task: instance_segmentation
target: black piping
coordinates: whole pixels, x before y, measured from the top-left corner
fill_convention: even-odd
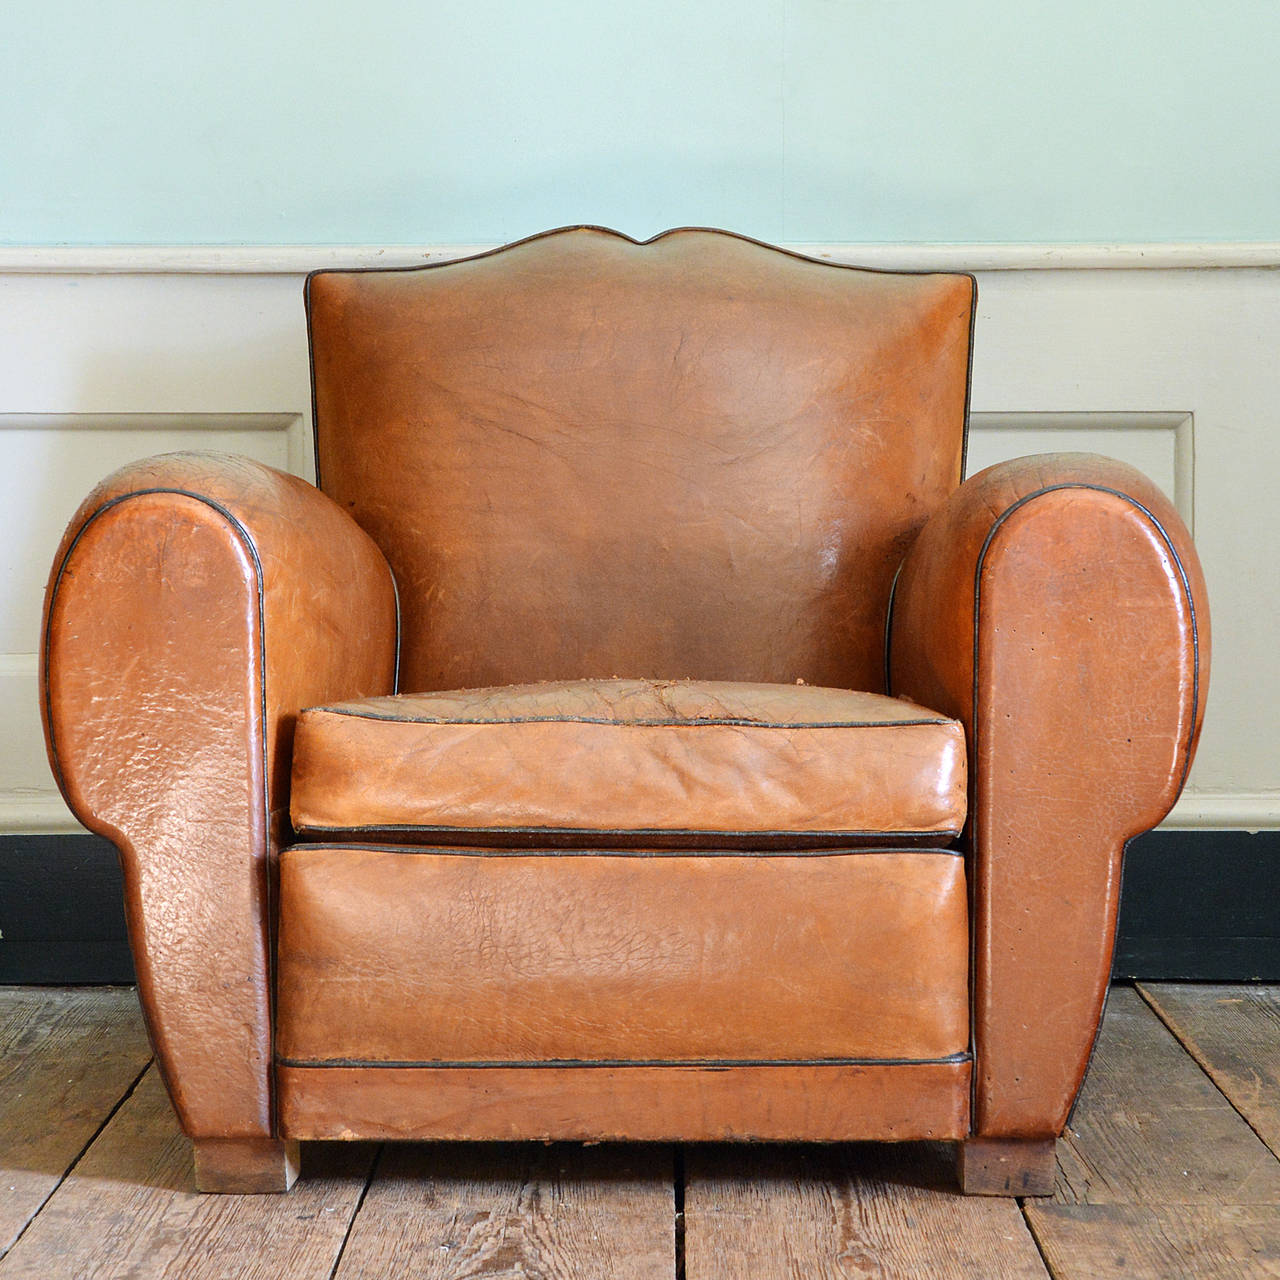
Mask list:
[[[971,392],[978,292],[976,276],[972,273],[959,273],[968,275],[971,283],[971,305],[969,329],[968,357],[964,403],[964,418],[962,434],[962,446],[960,476],[961,484],[966,477],[970,421]]]
[[[890,587],[888,606],[885,620],[883,650],[884,684],[886,695],[892,697],[891,647],[894,609],[899,581],[906,559],[905,555],[895,571]]]
[[[934,726],[958,726],[960,722],[947,718],[919,719],[880,721],[828,721],[796,722],[764,721],[730,717],[687,719],[636,719],[622,720],[599,717],[567,715],[540,715],[501,717],[455,718],[385,714],[339,705],[322,705],[303,709],[309,713],[322,713],[391,723],[476,726],[542,723],[575,723],[612,726],[621,728],[644,727],[742,727],[769,730],[892,728]]]
[[[841,847],[819,847],[810,849],[744,850],[701,849],[555,848],[523,847],[497,848],[463,845],[423,847],[400,844],[378,844],[371,842],[332,842],[317,841],[292,845],[290,852],[296,857],[312,852],[382,852],[405,856],[446,856],[532,858],[536,857],[701,858],[792,858],[923,854],[961,857],[964,851],[957,848],[942,848],[933,846]],[[477,830],[474,834],[485,835],[485,830]]]
[[[1009,506],[993,523],[981,547],[975,568],[974,599],[973,691],[971,715],[974,725],[974,755],[976,763],[978,724],[977,720],[981,591],[981,581],[986,556],[996,534],[1007,519],[1028,503],[1049,493],[1067,489],[1094,491],[1108,494],[1130,504],[1147,518],[1163,540],[1182,583],[1187,602],[1191,626],[1193,659],[1193,684],[1191,702],[1191,718],[1192,732],[1188,734],[1179,789],[1184,784],[1191,765],[1191,750],[1195,735],[1194,728],[1199,701],[1200,664],[1199,659],[1198,630],[1194,599],[1186,572],[1171,538],[1154,513],[1132,496],[1108,486],[1078,481],[1067,481],[1046,486],[1025,495]]]
[[[295,1059],[285,1058],[277,1059],[277,1066],[311,1069],[351,1068],[396,1069],[452,1069],[473,1070],[496,1069],[617,1068],[702,1068],[713,1069],[751,1067],[807,1067],[949,1065],[960,1065],[972,1060],[969,1052],[959,1052],[948,1056],[929,1058],[867,1058],[747,1059],[713,1058],[675,1059],[563,1059],[525,1060],[435,1060]]]
[[[491,835],[566,836],[582,836],[594,839],[623,836],[660,838],[683,837],[748,839],[809,840],[837,841],[848,839],[957,839],[960,832],[954,829],[926,831],[749,831],[659,828],[507,827],[467,827],[392,823],[384,822],[347,827],[302,825],[294,828],[296,834],[325,836],[373,834],[384,832],[467,835],[482,838]],[[955,853],[952,849],[912,849],[898,851]],[[732,850],[723,852],[728,856],[748,855],[752,850]],[[671,852],[695,852],[706,855],[707,850],[672,850]],[[636,851],[661,856],[670,851]],[[773,856],[771,851],[757,851],[763,856]],[[806,851],[788,850],[789,853],[801,854]],[[893,850],[877,849],[874,852],[888,852]]]
[[[64,572],[79,542],[92,523],[119,504],[136,497],[165,494],[190,498],[208,506],[226,520],[248,552],[254,565],[258,608],[258,640],[260,651],[260,723],[262,747],[264,836],[269,842],[270,834],[267,827],[270,817],[266,747],[266,659],[264,594],[262,565],[255,545],[246,528],[229,509],[214,500],[193,491],[170,487],[155,487],[130,491],[107,501],[86,518],[69,545],[58,568],[50,592],[49,615],[51,619]],[[44,637],[44,679],[42,691],[45,703],[46,720],[50,728],[50,745],[59,787],[66,799],[66,791],[54,734],[49,681],[51,630],[49,626]]]
[[[325,267],[312,270],[306,278],[307,287],[313,278],[327,274],[347,275],[381,273],[401,273],[440,270],[489,258],[540,240],[575,232],[590,232],[613,237],[637,247],[647,247],[669,237],[691,234],[707,234],[736,240],[801,261],[839,270],[898,276],[967,276],[972,281],[976,300],[976,276],[967,272],[871,267],[819,258],[734,231],[701,225],[685,225],[666,229],[648,238],[638,239],[612,228],[589,224],[568,224],[536,233],[462,257],[430,262],[395,266]]]
[[[308,352],[312,429],[313,459],[317,488],[322,488],[320,451],[319,447],[315,363],[315,347],[313,336],[311,297],[311,288],[313,277],[318,273],[313,271],[306,276],[303,290]]]
[[[393,693],[399,693],[402,630],[401,621],[401,606],[397,580],[387,561],[387,567],[393,590],[396,620],[395,646],[393,676]]]
[[[978,294],[976,277],[971,273],[957,273],[967,275],[971,283],[971,297],[968,346],[962,434],[962,445],[959,484],[963,484],[966,477],[971,411],[971,396],[977,304]],[[886,694],[892,696],[891,648],[894,606],[899,579],[907,558],[905,554],[895,571],[890,590],[884,630],[884,685]]]

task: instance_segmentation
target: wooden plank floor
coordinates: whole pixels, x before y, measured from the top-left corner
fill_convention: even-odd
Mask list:
[[[395,1276],[642,1280],[771,1280],[775,1277],[1066,1280],[1280,1277],[1280,987],[1170,985],[1114,988],[1086,1089],[1060,1148],[1057,1193],[1042,1202],[964,1198],[955,1193],[949,1148],[941,1144],[743,1147],[326,1144],[304,1147],[304,1176],[289,1196],[221,1197],[194,1193],[189,1156],[150,1060],[133,993],[126,989],[0,989],[0,1279],[274,1277],[333,1280]]]

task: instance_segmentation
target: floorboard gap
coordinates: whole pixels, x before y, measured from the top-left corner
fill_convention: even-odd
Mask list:
[[[678,1144],[673,1151],[674,1236],[675,1260],[675,1280],[686,1280],[685,1233],[685,1173],[684,1150]]]
[[[1255,1125],[1248,1114],[1237,1105],[1234,1099],[1221,1088],[1194,1046],[1183,1040],[1155,1002],[1153,998],[1149,998],[1142,982],[1134,982],[1134,987],[1147,1007],[1184,1052],[1195,1064],[1218,1092],[1276,1159],[1280,1160],[1280,1152],[1273,1150],[1266,1137]]]
[[[356,1223],[373,1182],[377,1174],[386,1150],[386,1144],[381,1144],[378,1149],[347,1225],[340,1245],[335,1256],[329,1275],[329,1280],[336,1279]]]
[[[74,1171],[117,1113],[132,1096],[153,1064],[154,1059],[148,1059],[129,1086],[111,1107],[106,1115],[34,1210],[7,1248],[0,1249],[0,1262],[14,1250],[48,1203]]]
[[[1055,1273],[1036,1230],[1028,1210],[1030,1206],[1036,1203],[1038,1198],[1023,1197],[1018,1199],[1017,1203],[1027,1232],[1038,1253],[1046,1274],[1051,1280],[1055,1277]]]

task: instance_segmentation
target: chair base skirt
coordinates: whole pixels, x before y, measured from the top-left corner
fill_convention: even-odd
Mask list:
[[[666,1141],[776,1140],[811,1141],[958,1139],[969,1133],[970,1061],[842,1064],[475,1066],[277,1066],[280,1129],[289,1139]]]

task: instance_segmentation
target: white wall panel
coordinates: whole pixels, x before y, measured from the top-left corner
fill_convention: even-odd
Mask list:
[[[971,413],[966,475],[971,476],[994,463],[1029,454],[1063,452],[1090,452],[1108,455],[1135,466],[1158,484],[1190,526],[1192,519],[1194,482],[1193,415],[1184,413],[1056,413],[1048,411],[1035,413]]]
[[[247,455],[281,469],[303,472],[309,448],[301,414],[40,414],[0,415],[0,521],[20,535],[0,553],[0,653],[20,653],[31,649],[39,626],[41,597],[50,565],[32,550],[55,547],[80,502],[101,479],[125,463],[151,455],[195,448]]]

